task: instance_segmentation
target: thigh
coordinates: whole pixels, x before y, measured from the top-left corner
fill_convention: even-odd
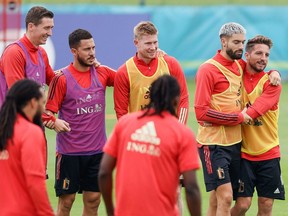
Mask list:
[[[80,178],[79,167],[79,156],[73,156],[67,155],[57,154],[56,158],[55,169],[55,186],[56,196],[60,196],[64,194],[71,194],[76,193],[79,189],[79,182]]]
[[[81,171],[80,188],[81,191],[87,191],[96,192],[100,192],[99,186],[98,183],[98,175],[101,161],[103,154],[104,153],[100,153],[100,154],[91,155],[87,156],[81,156],[81,163],[80,167]]]
[[[256,170],[257,164],[257,162],[249,161],[245,159],[242,159],[241,162],[240,175],[238,189],[237,193],[237,197],[253,197],[254,189],[256,181],[256,174],[254,174],[258,171]]]
[[[240,172],[242,171],[240,170],[241,164],[241,143],[230,146],[227,150],[227,157],[231,156],[230,157],[229,169],[230,181],[232,186],[234,198],[235,200],[239,184]]]
[[[266,160],[267,161],[262,161],[259,163],[259,167],[257,171],[257,182],[256,187],[258,196],[261,197],[284,200],[285,199],[285,195],[284,186],[282,181],[280,164],[280,160],[281,159],[277,158],[276,159]]]
[[[225,147],[221,147],[216,145],[207,145],[200,148],[199,149],[199,153],[202,164],[206,188],[206,191],[210,191],[214,190],[219,186],[230,182],[229,168],[230,162],[229,158],[227,159],[226,155],[227,153],[222,149]]]

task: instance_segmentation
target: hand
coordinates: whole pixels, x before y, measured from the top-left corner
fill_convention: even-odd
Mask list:
[[[270,74],[269,76],[269,80],[271,85],[277,86],[281,84],[281,79],[280,75],[278,71],[273,70]]]
[[[101,64],[95,57],[94,64],[95,69],[96,68],[100,66]]]
[[[50,129],[54,129],[55,127],[55,125],[53,121],[51,120],[47,121],[44,121],[43,124],[44,126]]]
[[[70,124],[65,121],[61,119],[56,119],[55,123],[55,127],[54,130],[58,133],[63,132],[67,132],[71,131],[71,129],[69,125]]]
[[[244,119],[244,123],[247,124],[252,124],[250,123],[254,120],[246,113],[247,109],[246,107],[242,110],[241,114],[242,112]]]
[[[162,56],[167,55],[167,53],[159,48],[158,47],[156,54],[157,57],[164,57]]]
[[[61,72],[62,74],[62,72],[64,68],[59,69],[54,71],[55,75],[59,75]]]
[[[198,123],[203,127],[212,127],[213,125],[213,124],[209,122],[202,121]]]

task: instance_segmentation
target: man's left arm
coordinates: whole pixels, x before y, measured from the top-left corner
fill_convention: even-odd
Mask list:
[[[51,82],[55,75],[55,74],[51,66],[50,65],[48,57],[46,52],[43,48],[39,48],[41,49],[41,51],[43,58],[45,66],[45,72],[46,80],[46,84],[49,86]]]
[[[180,86],[180,101],[177,112],[178,117],[180,122],[184,124],[186,124],[188,119],[189,107],[189,94],[186,80],[184,72],[181,67],[180,63],[174,58],[170,56],[165,55],[164,58],[167,62],[169,68],[170,74],[170,75],[175,77],[178,81]]]
[[[277,86],[281,84],[281,75],[279,71],[275,70],[271,70],[268,72],[269,76],[270,85],[272,85]]]
[[[251,106],[249,106],[246,112],[252,119],[254,119],[265,114],[266,112],[270,110],[274,110],[278,108],[278,105],[282,88],[282,86],[281,85],[275,86],[276,85],[271,85],[269,81],[267,81],[264,86],[261,96],[259,96]]]
[[[112,174],[116,164],[116,158],[113,157],[108,154],[104,153],[103,157],[101,161],[100,168],[99,172],[98,179],[100,190],[102,194],[106,208],[107,215],[109,216],[113,216],[114,214],[114,206],[112,196],[112,187],[113,183]]]

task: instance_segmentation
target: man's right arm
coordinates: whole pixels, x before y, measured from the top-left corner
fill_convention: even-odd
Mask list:
[[[66,94],[66,80],[65,76],[61,73],[62,74],[59,74],[53,78],[50,85],[48,94],[46,107],[46,111],[48,115],[53,115],[58,112],[60,108]],[[56,118],[54,122],[48,122],[44,125],[50,129],[54,129],[57,133],[62,132],[66,132],[71,130],[68,123],[65,121],[61,119]]]
[[[185,187],[186,199],[188,208],[191,216],[201,216],[201,196],[199,187],[197,182],[196,175],[196,171],[194,170],[190,170],[183,173],[183,179]]]
[[[114,84],[114,108],[116,113],[117,119],[128,113],[129,100],[130,86],[125,63],[118,70],[115,77]]]
[[[209,64],[204,64],[200,66],[200,67],[196,75],[196,86],[194,102],[194,107],[197,121],[201,124],[207,122],[217,125],[224,125],[231,126],[239,124],[243,122],[244,120],[243,114],[239,111],[240,112],[228,113],[222,112],[212,108],[211,105],[212,95],[214,94],[214,90],[215,82],[220,79],[217,77],[222,75],[210,66],[213,66]],[[223,91],[225,90],[227,89],[223,89]]]
[[[7,83],[8,89],[17,81],[25,78],[25,65],[26,61],[25,56],[22,50],[18,45],[14,44],[8,47],[5,51],[2,57],[2,68]]]

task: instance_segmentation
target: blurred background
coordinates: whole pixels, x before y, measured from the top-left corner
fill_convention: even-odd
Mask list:
[[[287,38],[288,28],[288,3],[284,0],[265,1],[255,0],[222,0],[218,1],[208,0],[195,1],[187,0],[118,0],[21,0],[1,0],[0,47],[0,54],[7,43],[15,40],[24,33],[24,18],[27,11],[34,5],[42,5],[53,11],[55,15],[54,21],[55,25],[52,36],[45,47],[48,53],[50,61],[54,69],[62,68],[72,61],[68,44],[68,34],[77,28],[84,28],[93,34],[96,45],[96,56],[101,63],[116,69],[135,53],[133,42],[133,27],[141,20],[151,20],[159,30],[159,47],[179,60],[188,78],[194,76],[199,65],[215,54],[220,45],[218,34],[220,28],[224,23],[233,21],[241,24],[247,29],[247,39],[253,37],[258,34],[262,34],[271,38],[274,44],[270,57],[270,61],[267,69],[276,69],[280,71],[283,78],[288,78],[288,42]]]

